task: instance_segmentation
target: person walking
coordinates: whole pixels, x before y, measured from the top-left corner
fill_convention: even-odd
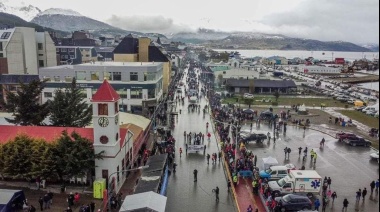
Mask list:
[[[375,190],[377,195],[379,188],[380,184],[379,179],[375,182],[375,185],[376,189]]]
[[[176,171],[177,164],[174,162],[173,165],[173,173],[177,172]]]
[[[359,201],[361,197],[361,189],[359,189],[356,193],[356,201]]]
[[[207,164],[209,164],[210,155],[208,153],[206,157],[207,161]]]
[[[365,201],[365,197],[367,194],[367,190],[368,189],[364,188],[361,195],[363,199],[363,201]]]
[[[315,210],[319,211],[320,203],[319,199],[316,199],[314,203]]]
[[[285,155],[285,159],[286,159],[288,150],[287,151],[288,147],[285,147],[284,150]]]
[[[331,187],[331,183],[332,181],[330,177],[329,176],[327,180],[328,186],[329,190]]]
[[[337,197],[337,193],[335,191],[331,194],[332,202],[333,204],[334,202]]]
[[[215,192],[216,197],[216,201],[219,202],[219,190],[218,185],[216,188],[211,191]]]
[[[194,182],[197,182],[197,176],[198,170],[196,169],[195,168],[193,172],[194,178]]]
[[[38,201],[40,206],[40,210],[43,211],[43,199],[40,195],[40,197]]]
[[[220,163],[220,161],[222,156],[222,151],[219,151],[218,155],[218,159]]]
[[[346,197],[343,202],[343,207],[342,211],[347,211],[347,209],[349,202]]]
[[[253,212],[253,209],[251,205],[249,205],[247,209],[247,212]]]
[[[371,195],[372,195],[375,187],[375,181],[372,181],[370,184],[371,191]]]
[[[301,147],[298,148],[299,152],[299,157],[301,155],[302,151],[303,148]]]
[[[227,184],[228,194],[230,192],[231,184],[231,182],[228,178]]]
[[[182,152],[182,148],[179,148],[180,157],[181,159]]]

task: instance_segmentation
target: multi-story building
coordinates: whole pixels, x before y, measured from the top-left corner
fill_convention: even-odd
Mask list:
[[[171,79],[172,69],[172,65],[169,58],[161,51],[158,47],[151,43],[151,39],[146,37],[135,38],[131,35],[126,36],[114,50],[114,61],[117,62],[163,62],[163,92],[167,93]]]
[[[80,50],[82,55],[82,62],[84,63],[93,62],[97,61],[97,53],[95,47],[79,47]]]
[[[0,30],[0,74],[38,74],[38,68],[43,67],[56,66],[57,64],[55,57],[55,46],[53,41],[47,32],[36,32],[34,28],[20,27],[15,28]]]
[[[113,61],[113,54],[114,54],[113,52],[115,48],[113,47],[95,47],[95,49],[98,55],[98,61]]]
[[[67,65],[65,64],[73,65],[80,64],[83,62],[82,58],[82,54],[80,49],[76,46],[56,46],[56,56],[57,64],[60,65]]]
[[[160,62],[97,62],[77,65],[66,65],[40,69],[39,76],[41,80],[47,80],[42,96],[42,102],[45,102],[54,97],[54,90],[64,88],[69,85],[75,76],[78,86],[83,88],[83,93],[89,102],[94,94],[102,83],[106,78],[120,96],[119,104],[122,111],[128,111],[139,114],[147,114],[148,110],[152,110],[158,102],[162,99],[163,91],[163,70],[164,64]]]

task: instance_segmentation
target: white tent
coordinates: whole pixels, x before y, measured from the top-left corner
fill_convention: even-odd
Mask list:
[[[147,192],[136,194],[126,196],[122,205],[119,211],[120,212],[127,212],[140,211],[144,208],[144,211],[155,212],[165,212],[167,197],[159,194],[152,191],[148,192]]]
[[[272,166],[278,165],[278,163],[277,159],[270,156],[266,158],[261,159],[263,160],[263,169],[265,170]]]

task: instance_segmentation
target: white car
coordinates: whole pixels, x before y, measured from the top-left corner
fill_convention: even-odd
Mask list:
[[[371,153],[370,155],[371,159],[377,160],[379,164],[379,151],[378,151],[374,153]]]
[[[254,97],[252,94],[246,93],[244,94],[244,98],[251,99],[255,98]]]

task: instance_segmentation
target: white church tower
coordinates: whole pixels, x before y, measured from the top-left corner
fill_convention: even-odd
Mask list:
[[[129,149],[124,141],[126,136],[126,129],[120,130],[119,121],[119,107],[118,100],[121,98],[108,82],[106,79],[102,84],[92,98],[93,118],[94,148],[95,154],[104,151],[103,160],[95,160],[95,175],[96,179],[103,178],[108,181],[108,177],[112,174],[111,179],[113,190],[117,192],[120,188],[125,179],[125,174],[121,173],[115,173],[123,170],[125,155]]]

